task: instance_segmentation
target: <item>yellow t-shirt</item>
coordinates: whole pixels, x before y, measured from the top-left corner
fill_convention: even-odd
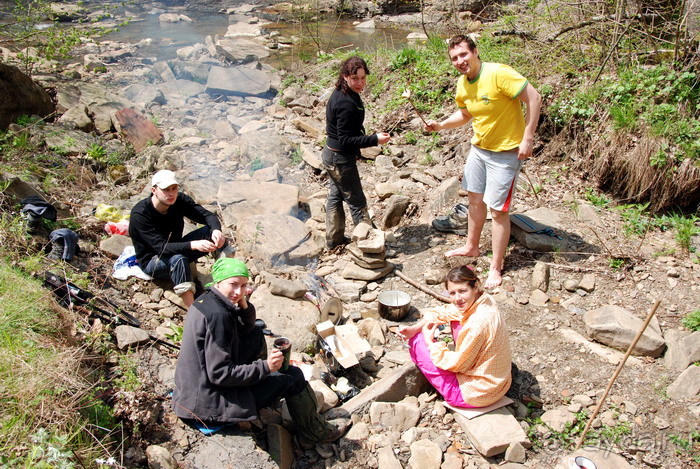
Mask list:
[[[480,148],[491,151],[506,151],[511,150],[519,146],[523,137],[525,126],[525,121],[520,101],[516,98],[524,90],[528,83],[525,78],[509,66],[501,64],[482,62],[480,73],[473,81],[469,82],[464,74],[460,77],[457,84],[456,101],[459,108],[467,110],[473,117],[472,123],[474,134],[471,143]]]

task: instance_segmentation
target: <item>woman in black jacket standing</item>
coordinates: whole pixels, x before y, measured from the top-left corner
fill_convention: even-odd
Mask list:
[[[371,224],[356,162],[360,154],[360,149],[387,143],[390,139],[389,134],[384,132],[366,135],[363,125],[365,114],[364,106],[360,94],[366,86],[366,76],[370,73],[366,63],[361,57],[354,56],[347,59],[341,64],[339,76],[335,88],[326,106],[327,132],[326,146],[322,153],[323,164],[330,178],[330,182],[326,210],[326,240],[327,248],[331,249],[348,242],[344,234],[345,220],[343,201],[348,204],[354,224],[365,221]]]

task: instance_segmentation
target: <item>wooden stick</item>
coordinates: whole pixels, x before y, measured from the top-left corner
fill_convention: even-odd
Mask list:
[[[424,125],[427,127],[428,124],[427,123],[420,112],[415,105],[411,99],[412,98],[407,98],[409,102],[412,106],[414,110],[417,114],[419,118],[423,121]]]
[[[578,266],[572,266],[546,262],[548,263],[545,263],[551,267],[568,270],[572,270],[576,272],[604,272],[608,269],[598,268],[590,268]],[[577,254],[576,252],[572,254]]]
[[[612,377],[592,414],[587,423],[574,450],[578,450],[581,446],[589,429],[594,419],[600,410],[613,384],[624,366],[626,361],[647,327],[660,304],[660,300],[657,300],[645,320],[645,321],[630,345]]]
[[[524,166],[521,167],[521,172],[525,175],[528,182],[529,183],[533,193],[535,197],[537,202],[539,203],[539,198],[536,191],[534,186],[528,174],[525,170]]]
[[[419,284],[408,277],[399,270],[395,270],[394,274],[412,286],[423,292],[428,294],[441,301],[448,303],[452,302],[448,297],[441,295],[430,289],[424,286]]]

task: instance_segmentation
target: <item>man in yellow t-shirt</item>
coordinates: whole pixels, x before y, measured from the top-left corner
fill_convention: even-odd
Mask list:
[[[468,193],[468,207],[467,240],[465,246],[446,252],[445,256],[478,256],[480,235],[484,225],[488,206],[492,215],[492,259],[488,276],[484,284],[484,288],[493,288],[501,284],[504,258],[510,234],[510,220],[508,214],[522,161],[532,156],[534,134],[539,118],[542,97],[527,80],[509,66],[481,61],[474,40],[462,35],[451,38],[448,47],[448,53],[453,65],[462,75],[457,83],[456,102],[459,109],[440,123],[430,119],[424,128],[428,131],[456,128],[472,120],[474,135],[471,141],[472,146],[465,165],[463,183]],[[522,103],[526,104],[526,114],[522,113]]]

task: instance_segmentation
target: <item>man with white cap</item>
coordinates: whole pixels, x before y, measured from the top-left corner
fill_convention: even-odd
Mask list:
[[[150,196],[138,202],[132,209],[129,225],[129,234],[132,239],[139,265],[145,273],[155,278],[164,279],[170,278],[174,284],[174,291],[180,296],[187,307],[193,303],[195,287],[189,267],[189,263],[224,246],[225,238],[221,230],[221,225],[216,215],[195,202],[191,197],[179,192],[179,184],[171,170],[160,170],[152,178]],[[183,236],[184,217],[203,226]]]

